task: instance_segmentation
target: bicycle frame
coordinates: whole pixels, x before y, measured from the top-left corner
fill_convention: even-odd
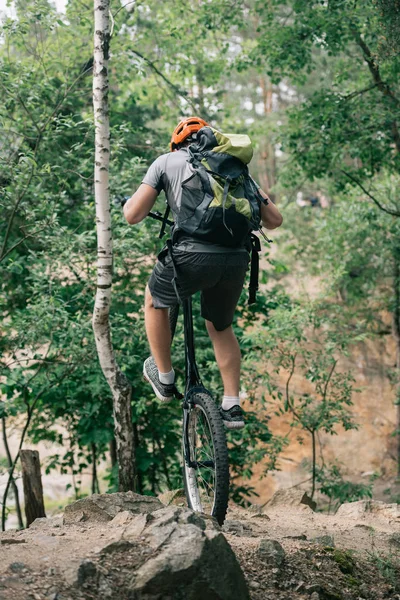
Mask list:
[[[192,296],[182,301],[182,307],[184,323],[185,362],[185,388],[184,397],[182,405],[183,410],[184,440],[184,450],[185,460],[190,468],[197,468],[198,464],[191,460],[190,453],[190,447],[188,437],[188,429],[187,424],[191,407],[191,395],[196,392],[211,394],[202,384],[195,358],[195,353],[193,323]],[[163,224],[159,237],[162,238],[167,224],[172,226],[174,223],[168,219],[169,210],[163,216],[157,212],[150,212],[149,215],[153,219],[161,221]]]
[[[189,394],[191,388],[199,386],[202,386],[200,377],[195,358],[193,323],[192,298],[190,297],[182,301],[184,324],[185,356],[185,378],[186,382],[185,397]]]
[[[186,382],[184,398],[182,406],[183,410],[184,440],[184,450],[185,460],[190,468],[197,468],[199,465],[191,460],[189,443],[187,422],[189,417],[189,413],[191,409],[191,395],[196,392],[205,392],[209,394],[208,390],[202,385],[198,369],[195,358],[193,323],[192,298],[190,297],[182,301],[184,324],[185,358],[185,376]]]

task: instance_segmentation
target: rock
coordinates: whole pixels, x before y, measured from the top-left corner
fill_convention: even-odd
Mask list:
[[[306,586],[305,588],[306,592],[312,595],[312,594],[316,594],[319,596],[318,592],[321,590],[321,586],[319,584],[315,583],[316,584],[311,584]]]
[[[215,600],[248,600],[249,596],[245,580],[237,559],[225,538],[220,532],[205,530],[204,520],[192,511],[171,506],[153,513],[153,519],[144,534],[144,539],[158,548],[157,556],[151,556],[134,574],[130,588],[131,596],[137,600],[150,600],[158,598],[185,598],[185,600],[202,600],[208,598]]]
[[[392,545],[398,547],[396,548],[400,548],[400,533],[394,533],[389,536],[389,543]]]
[[[284,536],[284,539],[288,539],[297,540],[306,541],[307,539],[307,535],[305,534],[298,534],[300,535],[296,535]]]
[[[353,526],[356,528],[360,528],[364,529],[369,532],[373,532],[374,530],[375,529],[371,526],[367,525],[363,523],[357,523]]]
[[[239,536],[247,537],[252,535],[252,530],[251,526],[246,523],[242,521],[234,520],[226,520],[222,528],[222,532],[228,533]]]
[[[105,546],[101,549],[101,554],[103,555],[112,554],[115,552],[127,551],[134,547],[134,545],[130,542],[126,540],[120,540],[111,543]]]
[[[134,516],[128,525],[124,530],[122,538],[129,540],[130,539],[134,539],[140,536],[144,530],[146,526],[152,519],[151,515],[147,513],[139,515]],[[113,523],[115,519],[111,522]]]
[[[120,512],[127,511],[133,514],[148,513],[152,512],[161,508],[162,506],[160,502],[156,497],[144,496],[130,492],[119,492],[111,494],[95,494],[66,506],[63,518],[63,523],[68,525],[83,521],[88,522],[105,522],[110,521]]]
[[[90,579],[96,576],[97,572],[96,565],[91,561],[85,558],[80,564],[78,568],[76,585],[81,586],[85,583]]]
[[[315,511],[316,507],[316,502],[311,499],[305,492],[296,488],[291,488],[287,489],[282,489],[277,491],[268,502],[266,506],[268,509],[272,507],[283,506],[298,506],[305,505]]]
[[[137,517],[130,512],[128,511],[121,511],[111,520],[110,525],[111,526],[121,526],[125,525],[130,522]]]
[[[334,537],[331,535],[321,535],[323,536],[318,536],[314,538],[311,538],[310,542],[311,541],[322,546],[331,547],[335,547]]]
[[[204,531],[206,528],[206,524],[203,518],[192,510],[173,506],[170,506],[154,512],[152,515],[152,522],[144,533],[144,538],[154,550],[160,547],[178,530],[180,525],[193,525]]]
[[[256,513],[255,514],[251,514],[250,517],[252,519],[262,519],[268,521],[270,521],[271,520],[267,513]]]
[[[254,581],[250,581],[249,586],[252,589],[259,589],[261,587],[259,582],[252,580]]]
[[[400,505],[395,503],[393,504],[387,504],[381,501],[369,500],[362,500],[354,502],[341,504],[336,513],[338,517],[343,517],[352,519],[365,517],[368,514],[374,514],[379,518],[383,518],[383,519],[400,521]]]
[[[8,570],[9,570],[14,573],[20,573],[24,571],[28,571],[28,570],[25,564],[21,562],[14,562],[9,565]]]
[[[273,567],[280,567],[285,559],[285,552],[280,543],[274,540],[267,538],[261,538],[257,551],[258,556],[267,564]]]
[[[55,516],[57,517],[48,518],[44,517],[35,519],[31,524],[30,523],[29,529],[33,529],[45,527],[50,527],[54,528],[61,527],[63,521],[62,516]]]
[[[310,600],[320,600],[320,596],[319,596],[318,592],[314,591],[314,593],[313,591],[310,597]]]
[[[88,559],[81,560],[73,559],[69,561],[67,566],[63,572],[63,577],[69,586],[80,587],[96,575],[97,571],[96,566],[92,561]]]
[[[185,493],[183,489],[179,489],[175,490],[170,490],[162,493],[157,496],[157,497],[162,504],[167,506],[175,502],[173,501],[182,502],[183,499],[185,499]]]
[[[251,504],[247,507],[247,511],[252,515],[256,515],[255,516],[262,514],[262,506],[258,504]]]

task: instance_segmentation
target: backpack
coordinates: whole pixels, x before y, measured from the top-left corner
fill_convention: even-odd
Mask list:
[[[261,202],[265,202],[249,173],[247,165],[253,156],[253,150],[250,138],[246,135],[224,134],[208,126],[202,128],[197,134],[195,142],[188,147],[189,158],[182,186],[181,203],[176,215],[175,226],[173,232],[173,244],[181,233],[188,234],[196,239],[229,247],[239,247],[248,244],[251,231],[260,229],[261,219]]]
[[[196,141],[187,148],[189,156],[185,174],[182,184],[182,192],[180,205],[177,211],[171,237],[167,244],[172,260],[174,271],[174,278],[173,282],[178,299],[179,298],[177,270],[173,254],[173,247],[182,233],[191,235],[195,239],[229,247],[246,247],[251,253],[251,265],[249,289],[249,304],[255,303],[258,286],[260,241],[252,232],[259,230],[265,239],[270,242],[261,230],[261,203],[266,203],[257,186],[249,174],[247,166],[253,155],[251,140],[247,135],[224,134],[208,126],[197,131]],[[169,212],[168,207],[163,222],[161,238],[165,230]]]

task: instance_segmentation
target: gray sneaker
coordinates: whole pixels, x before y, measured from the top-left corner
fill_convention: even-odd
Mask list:
[[[239,405],[233,405],[229,410],[224,410],[221,405],[219,410],[224,424],[227,429],[235,429],[235,430],[243,428],[245,426],[244,417],[244,413]]]
[[[178,393],[176,388],[175,383],[171,384],[164,384],[160,382],[159,378],[158,369],[153,357],[151,356],[146,359],[143,365],[143,373],[145,380],[149,382],[151,385],[155,394],[160,401],[165,402],[170,402]]]

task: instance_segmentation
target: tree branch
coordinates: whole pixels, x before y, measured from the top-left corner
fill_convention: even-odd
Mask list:
[[[17,210],[27,191],[33,177],[34,171],[34,167],[32,166],[31,172],[26,185],[24,189],[19,196],[13,208],[9,221],[7,225],[7,229],[5,235],[0,253],[0,262],[4,258],[5,254],[6,247],[11,230],[12,224],[14,220]]]
[[[390,100],[393,105],[397,108],[400,106],[400,100],[395,95],[390,87],[386,82],[382,80],[379,67],[374,58],[368,46],[358,30],[353,26],[353,33],[357,44],[362,50],[365,61],[366,61],[371,74],[376,85],[383,95]],[[392,135],[398,152],[400,153],[400,133],[395,118],[392,122]]]
[[[345,101],[350,100],[359,95],[361,95],[379,86],[378,85],[376,82],[375,84],[357,91],[355,91],[343,97],[344,102]]]
[[[364,193],[374,202],[379,209],[386,213],[396,217],[400,217],[400,211],[397,211],[389,209],[385,207],[373,196],[366,189],[355,177],[345,171],[341,169],[340,170],[341,172],[352,181],[361,188]]]
[[[395,95],[388,84],[382,80],[378,64],[375,61],[371,51],[358,30],[354,28],[353,31],[355,39],[357,44],[361,49],[363,53],[364,58],[367,64],[375,83],[385,96],[389,97],[396,106],[400,106],[400,101]]]
[[[191,99],[188,97],[186,92],[182,90],[168,79],[155,65],[152,61],[136,50],[131,50],[131,52],[143,60],[177,95],[181,97],[190,105],[193,110],[197,111],[197,108]]]
[[[332,376],[337,364],[337,360],[334,360],[334,362],[328,376],[327,380],[326,380],[322,396],[324,404],[326,401],[327,389],[330,382]]]
[[[26,235],[17,242],[9,249],[7,251],[0,255],[0,262],[1,262],[15,249],[20,245],[27,239],[31,237],[33,237],[37,234],[46,229],[47,225],[29,234]]]

